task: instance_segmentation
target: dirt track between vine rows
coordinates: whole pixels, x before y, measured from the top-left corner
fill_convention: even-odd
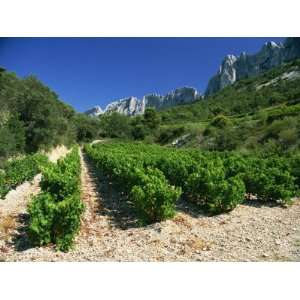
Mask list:
[[[115,192],[110,182],[102,178],[98,178],[94,168],[88,161],[86,155],[82,153],[82,200],[86,206],[86,210],[82,219],[82,223],[80,232],[76,239],[74,249],[67,253],[57,252],[52,246],[35,248],[25,247],[16,250],[13,245],[7,247],[6,253],[0,252],[1,259],[7,261],[300,261],[300,201],[296,200],[293,206],[285,208],[266,203],[262,205],[254,201],[243,204],[230,213],[212,217],[205,216],[192,205],[183,201],[179,201],[177,216],[173,219],[143,227],[139,226],[130,203],[124,196]]]

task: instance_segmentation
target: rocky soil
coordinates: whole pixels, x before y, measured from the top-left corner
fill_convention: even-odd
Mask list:
[[[74,249],[67,253],[58,252],[51,246],[47,247],[33,248],[26,244],[26,236],[22,235],[22,222],[19,223],[16,236],[19,242],[7,241],[0,251],[0,258],[4,261],[300,261],[300,200],[296,200],[294,206],[283,208],[269,204],[261,205],[253,200],[240,206],[230,213],[212,217],[205,216],[194,207],[182,200],[178,206],[178,213],[174,219],[143,227],[139,226],[125,198],[114,191],[110,183],[97,178],[94,170],[83,154],[82,159],[82,199],[86,205],[86,210],[82,220],[81,230],[76,240]]]

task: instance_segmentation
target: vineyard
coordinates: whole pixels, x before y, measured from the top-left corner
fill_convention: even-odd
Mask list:
[[[230,211],[247,198],[253,197],[262,202],[272,201],[281,205],[291,204],[299,189],[299,170],[300,155],[292,155],[285,158],[276,156],[264,157],[249,156],[234,153],[202,152],[192,149],[179,150],[153,145],[147,145],[140,143],[111,143],[109,144],[88,145],[84,148],[101,174],[109,178],[121,192],[125,193],[134,204],[141,222],[149,223],[166,219],[174,216],[176,200],[181,196],[195,203],[208,214],[216,214]]]
[[[31,181],[35,175],[39,173],[41,169],[41,167],[46,165],[48,161],[46,156],[41,154],[37,154],[33,155],[29,155],[23,158],[10,161],[5,164],[1,172],[0,169],[0,198],[4,198],[8,192],[15,188],[19,185],[26,181]]]
[[[80,225],[80,217],[84,210],[84,206],[81,201],[80,196],[80,172],[81,168],[78,147],[74,147],[72,151],[64,158],[58,161],[57,164],[49,164],[43,171],[43,175],[41,185],[42,192],[33,199],[28,208],[29,216],[29,220],[28,235],[33,245],[41,246],[51,243],[56,244],[59,250],[66,251],[72,246],[75,234],[78,232]]]
[[[238,249],[235,258],[239,260],[249,257],[253,260],[265,260],[264,251],[268,251],[274,241],[271,235],[264,233],[265,227],[277,232],[275,236],[289,236],[292,242],[297,238],[286,231],[296,226],[299,207],[297,198],[300,184],[300,155],[296,153],[284,156],[228,152],[201,151],[194,149],[179,149],[138,142],[127,142],[108,141],[92,144],[87,144],[81,149],[75,146],[56,162],[50,162],[46,156],[41,154],[29,155],[23,158],[7,162],[3,168],[1,190],[4,196],[1,202],[9,204],[5,194],[26,181],[30,182],[36,174],[42,173],[34,193],[22,205],[26,221],[18,221],[17,216],[8,217],[0,213],[2,219],[0,223],[0,242],[2,233],[19,231],[17,235],[7,235],[6,247],[0,243],[0,250],[6,252],[4,260],[110,260],[197,260],[213,260],[217,259],[231,260],[230,251],[226,248],[238,238],[238,243],[253,239],[253,250],[246,254],[239,254]],[[224,230],[229,241],[225,246],[221,236]],[[246,225],[239,225],[240,218],[245,212],[244,221]],[[266,223],[264,218],[269,215],[274,221]],[[286,253],[291,250],[284,248],[276,253]],[[258,234],[258,242],[252,238],[253,233]],[[266,242],[255,250],[261,239]],[[211,225],[203,229],[202,221]],[[274,228],[276,218],[281,221]],[[166,248],[171,250],[163,255]],[[251,257],[256,251],[255,258]],[[295,259],[293,253],[291,259]]]
[[[226,213],[233,211],[245,210],[246,205],[252,202],[277,207],[279,213],[291,215],[283,218],[296,218],[297,212],[291,205],[299,194],[300,178],[300,155],[296,152],[283,156],[249,153],[202,151],[187,148],[179,149],[138,142],[120,142],[112,141],[85,145],[82,150],[75,146],[56,162],[50,162],[46,156],[41,154],[30,155],[6,162],[1,175],[1,197],[7,202],[5,195],[26,181],[30,182],[36,174],[41,173],[41,179],[37,183],[39,188],[24,207],[27,220],[23,225],[19,239],[23,239],[30,249],[48,249],[53,246],[56,251],[50,253],[49,260],[59,249],[60,259],[73,259],[73,255],[81,259],[81,253],[92,253],[92,260],[99,256],[106,257],[114,245],[124,244],[125,249],[133,247],[132,243],[126,238],[136,235],[132,229],[125,230],[120,233],[112,218],[134,218],[134,222],[141,232],[152,232],[151,226],[157,224],[163,228],[171,225],[168,220],[181,225],[182,234],[177,236],[179,240],[175,245],[176,253],[184,253],[183,257],[193,259],[199,255],[196,249],[210,249],[209,244],[190,235],[190,229],[199,230],[199,235],[210,237],[215,228],[204,230],[196,224],[190,226],[199,219],[187,216],[195,214],[194,209],[210,222],[215,223],[214,215],[226,220],[234,215]],[[156,257],[157,246],[149,247],[146,237],[143,241],[143,258]],[[249,213],[257,216],[255,226],[267,226],[259,215],[273,213],[258,207],[259,211]],[[222,256],[223,246],[216,247],[212,255]],[[109,240],[108,250],[100,237],[107,236]],[[174,239],[171,229],[167,244]],[[0,233],[6,221],[6,216],[0,224]],[[36,256],[45,258],[43,252],[37,252]],[[218,241],[220,227],[215,234]],[[103,247],[103,252],[97,252],[98,247]],[[90,248],[92,238],[95,248]],[[277,226],[280,234],[286,234]],[[187,240],[183,243],[179,242],[183,237]],[[186,208],[183,215],[182,202]],[[103,187],[98,191],[94,188],[98,186]],[[115,191],[115,195],[104,190]],[[109,239],[111,234],[118,238]],[[118,255],[123,257],[127,250]],[[112,214],[104,212],[111,209]],[[248,223],[246,228],[254,226]],[[181,257],[176,254],[173,259]],[[249,233],[241,232],[242,236]],[[167,237],[161,236],[163,240]]]

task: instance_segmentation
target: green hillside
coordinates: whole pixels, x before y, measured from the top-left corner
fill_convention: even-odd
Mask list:
[[[136,140],[143,140],[149,143],[158,143],[164,145],[171,145],[178,138],[176,145],[184,147],[194,147],[205,150],[213,150],[266,151],[278,153],[299,149],[300,119],[300,60],[295,60],[265,73],[257,77],[243,79],[211,96],[188,105],[180,105],[161,111],[156,111],[148,108],[144,116],[128,117],[116,114],[100,116],[103,137],[107,137]]]
[[[102,115],[98,118],[90,118],[83,114],[76,113],[74,109],[60,100],[57,94],[33,76],[19,78],[14,74],[1,68],[0,72],[0,160],[22,153],[36,152],[41,149],[47,149],[58,144],[71,144],[75,142],[84,142],[103,137],[142,141],[164,145],[175,145],[185,147],[194,147],[206,150],[229,150],[250,151],[259,150],[275,152],[292,151],[299,148],[300,117],[300,60],[296,60],[264,73],[258,77],[243,79],[211,96],[188,105],[181,105],[157,112],[149,108],[143,116],[128,117],[115,113]],[[174,143],[177,138],[181,140]]]
[[[297,60],[273,69],[258,77],[245,79],[225,88],[216,94],[193,104],[177,106],[157,113],[161,120],[160,132],[155,140],[162,143],[170,143],[175,136],[172,133],[180,132],[177,136],[187,135],[181,145],[198,147],[208,150],[260,150],[278,152],[296,149],[299,145],[300,119],[300,60]]]
[[[300,60],[296,60],[273,69],[259,76],[241,80],[230,86],[228,86],[212,96],[208,97],[193,104],[177,106],[160,112],[161,119],[164,124],[195,122],[210,119],[221,113],[230,116],[234,115],[255,113],[260,109],[288,102],[297,102],[297,99],[300,99],[300,73]],[[297,76],[288,80],[286,75],[293,73]]]
[[[99,121],[91,119],[82,114],[77,114],[72,107],[62,102],[56,93],[46,86],[34,76],[30,76],[23,78],[18,78],[14,73],[8,72],[1,67],[0,75],[0,162],[7,158],[18,154],[35,152],[41,149],[48,149],[59,144],[64,144],[68,145],[78,141],[83,141],[95,138],[99,129]]]

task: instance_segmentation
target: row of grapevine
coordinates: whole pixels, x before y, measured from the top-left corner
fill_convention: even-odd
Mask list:
[[[109,177],[117,185],[119,189],[127,194],[132,201],[136,209],[141,223],[145,224],[166,219],[174,216],[175,212],[175,204],[181,193],[181,188],[170,185],[164,175],[159,169],[151,167],[145,167],[138,161],[126,156],[111,154],[109,152],[98,151],[98,149],[90,146],[86,146],[85,149],[90,157],[94,162],[99,171],[104,175]]]
[[[28,208],[29,218],[28,235],[33,245],[41,246],[51,243],[55,244],[57,248],[62,251],[68,251],[73,244],[74,238],[80,227],[80,219],[84,210],[84,206],[80,198],[80,177],[81,167],[78,147],[74,147],[72,151],[64,158],[59,160],[56,164],[52,163],[43,169],[42,175],[41,186],[42,192],[33,199]]]
[[[35,154],[33,155],[29,155],[23,158],[9,161],[5,164],[2,170],[0,170],[0,198],[4,198],[8,192],[24,182],[32,180],[34,176],[40,172],[41,166],[47,165],[48,161],[47,156],[40,154]]]
[[[285,204],[291,203],[292,197],[296,195],[298,189],[300,171],[299,156],[295,156],[287,158],[279,157],[257,157],[253,155],[245,155],[229,152],[201,152],[194,149],[187,149],[181,150],[168,148],[155,145],[147,145],[140,143],[111,143],[86,146],[86,151],[93,159],[101,172],[105,175],[112,176],[124,190],[129,189],[137,182],[135,178],[123,174],[131,173],[136,167],[143,170],[153,169],[159,170],[171,185],[181,188],[187,198],[195,202],[208,212],[214,214],[232,210],[245,199],[246,194],[256,196],[259,201],[273,201]]]

